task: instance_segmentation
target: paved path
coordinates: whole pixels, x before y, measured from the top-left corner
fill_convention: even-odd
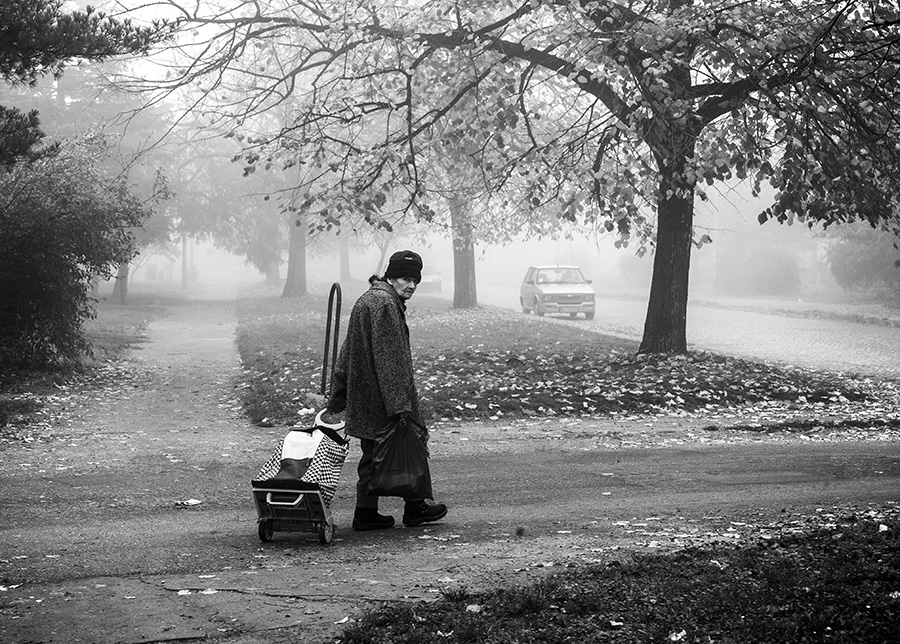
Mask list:
[[[699,302],[689,304],[687,336],[689,347],[731,355],[810,368],[900,379],[900,327],[790,316],[765,311],[709,306]],[[646,301],[630,298],[598,297],[596,318],[591,322],[580,318],[574,321],[563,317],[553,318],[560,322],[640,340],[646,313]],[[483,304],[519,310],[517,289],[512,288],[479,286],[479,301]],[[742,300],[741,306],[782,308],[778,302],[758,300],[751,303]]]

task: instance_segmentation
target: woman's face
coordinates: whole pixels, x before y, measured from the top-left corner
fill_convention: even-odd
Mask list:
[[[388,278],[387,281],[395,290],[401,299],[408,300],[413,296],[419,281],[414,278],[401,277],[399,278]]]

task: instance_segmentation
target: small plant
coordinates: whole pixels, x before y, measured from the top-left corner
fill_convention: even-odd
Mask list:
[[[466,587],[451,587],[442,590],[441,595],[446,601],[457,604],[471,603],[472,596]]]
[[[509,615],[525,615],[536,614],[548,609],[553,602],[559,584],[552,579],[545,580],[531,586],[505,589],[496,598],[498,609]]]
[[[30,398],[24,399],[9,398],[4,396],[0,396],[0,429],[8,425],[15,423],[17,419],[27,417],[39,410],[41,406],[36,400]]]
[[[455,641],[464,644],[475,644],[488,641],[490,630],[490,620],[478,614],[466,613],[455,622],[453,630],[444,636],[449,637],[454,636]]]

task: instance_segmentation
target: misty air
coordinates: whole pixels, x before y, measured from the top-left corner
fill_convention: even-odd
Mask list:
[[[377,0],[362,2],[263,0],[98,0],[6,0],[0,8],[0,449],[0,641],[108,644],[205,640],[233,644],[599,642],[892,642],[900,608],[900,11],[894,2],[654,0]]]

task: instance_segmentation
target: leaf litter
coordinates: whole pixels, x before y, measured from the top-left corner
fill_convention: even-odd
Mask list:
[[[425,301],[408,316],[423,414],[433,427],[470,422],[503,422],[575,419],[652,419],[662,417],[713,419],[707,430],[733,426],[748,431],[798,431],[823,436],[833,432],[889,435],[895,440],[900,433],[900,383],[837,372],[823,372],[696,351],[686,355],[636,355],[637,343],[568,326],[555,325],[500,309],[455,310]],[[308,306],[299,311],[281,304],[277,310],[239,307],[239,345],[244,365],[243,406],[252,420],[285,425],[297,423],[299,411],[306,411],[307,421],[316,407],[304,404],[318,390],[321,373],[321,346],[303,346],[288,338],[320,338],[325,316]]]
[[[776,438],[791,435],[811,440],[900,439],[900,383],[835,372],[822,372],[700,352],[685,355],[637,356],[634,342],[566,326],[553,325],[498,309],[455,310],[428,305],[410,320],[423,414],[435,429],[466,423],[520,427],[546,422],[581,432],[572,422],[606,419],[628,421],[680,418],[703,423],[693,440],[716,440],[719,430]],[[223,395],[221,406],[232,414],[242,413],[263,426],[286,426],[310,420],[318,405],[309,405],[310,396],[317,395],[321,379],[321,347],[294,341],[298,337],[319,338],[325,317],[314,307],[295,307],[279,302],[266,309],[254,301],[239,306],[238,343],[244,365],[236,388]],[[25,383],[9,384],[0,390],[0,446],[58,439],[86,403],[102,408],[126,400],[136,388],[153,378],[136,362],[106,360],[63,380],[30,387]]]

